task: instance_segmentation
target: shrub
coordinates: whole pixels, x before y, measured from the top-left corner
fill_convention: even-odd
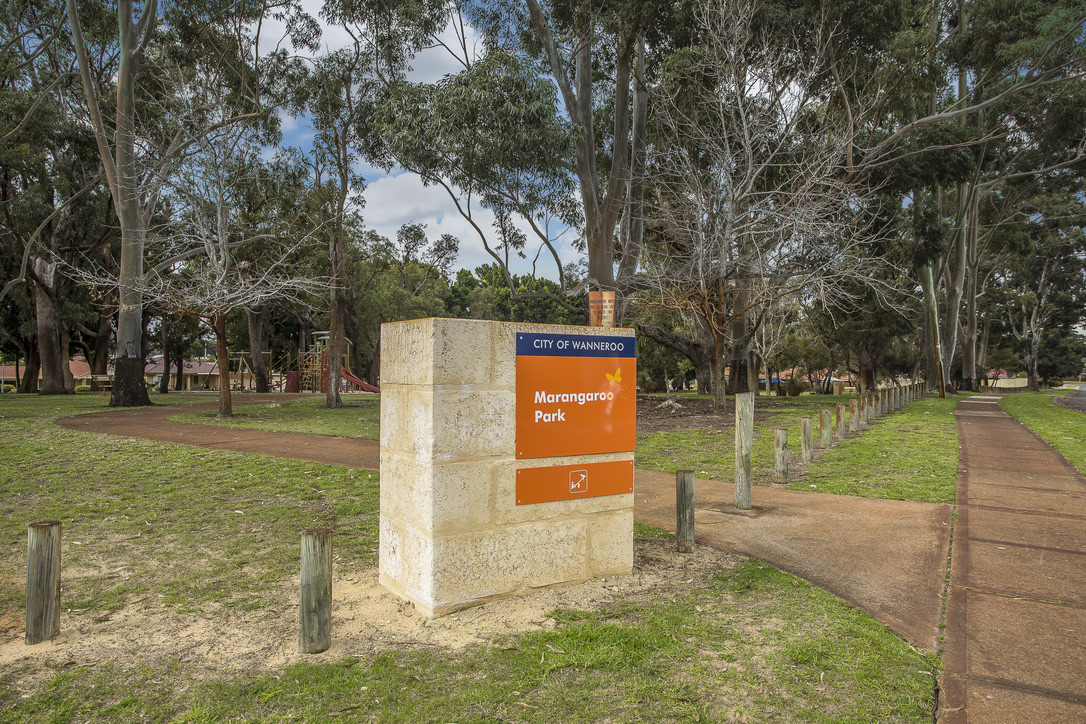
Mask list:
[[[786,388],[787,395],[791,397],[799,396],[804,390],[804,384],[802,378],[793,377],[788,382]]]
[[[80,392],[87,392],[91,391],[91,387],[88,385],[80,385],[75,387],[75,392],[79,393]]]

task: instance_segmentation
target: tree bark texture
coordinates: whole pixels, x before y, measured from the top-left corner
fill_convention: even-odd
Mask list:
[[[226,313],[220,313],[213,318],[212,323],[216,338],[217,366],[218,366],[220,387],[219,417],[232,417],[232,407],[230,365],[227,343],[226,328]]]
[[[67,394],[63,369],[68,361],[62,357],[60,341],[60,317],[54,285],[56,264],[39,258],[34,261],[36,283],[34,285],[35,314],[40,363],[41,379],[38,393],[44,395]]]
[[[264,352],[268,311],[266,305],[257,308],[246,310],[248,329],[250,356],[250,368],[254,376],[254,385],[256,393],[269,393],[268,371]]]

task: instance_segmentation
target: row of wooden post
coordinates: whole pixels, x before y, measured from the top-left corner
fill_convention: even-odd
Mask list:
[[[846,436],[846,429],[852,433],[858,432],[876,418],[898,409],[924,396],[924,386],[918,383],[868,392],[849,402],[847,419],[844,404],[836,403],[832,418],[829,409],[820,410],[819,446],[826,450],[833,446],[835,432],[838,441]],[[741,393],[736,395],[735,509],[743,511],[752,510],[752,474],[754,393]],[[678,548],[679,552],[692,552],[694,548],[694,473],[690,470],[681,470],[676,472],[676,504]],[[774,431],[775,467],[777,478],[782,481],[788,478],[789,451],[787,429],[777,427]],[[815,449],[812,417],[802,417],[801,422],[801,455],[804,462],[813,462]]]
[[[59,634],[60,626],[62,525],[60,521],[41,521],[28,524],[28,539],[25,630],[25,643],[31,645],[52,639]],[[331,639],[332,528],[317,528],[303,531],[301,539],[301,568],[299,605],[299,652],[305,654],[319,653],[329,649]]]
[[[903,387],[888,388],[869,392],[850,402],[847,420],[849,432],[858,432],[874,419],[893,411],[922,395],[922,385],[910,385]],[[820,427],[819,446],[826,450],[833,446],[835,429],[839,440],[845,437],[846,424],[845,405],[836,402],[832,423],[830,410],[820,410]],[[778,427],[774,431],[775,449],[775,470],[778,481],[786,481],[789,476],[788,430]],[[802,417],[801,422],[801,457],[806,464],[814,461],[813,422],[812,417]]]

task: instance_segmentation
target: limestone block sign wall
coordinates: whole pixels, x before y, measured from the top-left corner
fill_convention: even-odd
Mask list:
[[[490,599],[522,594],[536,588],[629,572],[632,566],[633,454],[636,430],[636,350],[633,330],[502,323],[479,320],[427,319],[383,325],[382,342],[380,582],[431,617]]]

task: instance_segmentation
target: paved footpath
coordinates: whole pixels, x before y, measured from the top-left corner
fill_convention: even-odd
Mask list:
[[[977,396],[964,399],[955,409],[961,450],[950,586],[946,614],[946,636],[939,719],[948,724],[1086,722],[1086,479],[1057,452],[997,407],[998,396]]]

